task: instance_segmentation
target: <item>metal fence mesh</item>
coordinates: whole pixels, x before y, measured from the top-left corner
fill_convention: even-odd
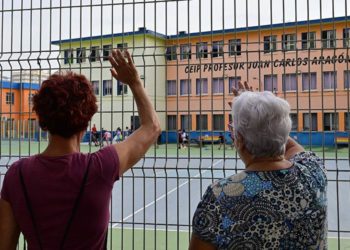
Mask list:
[[[231,87],[246,81],[257,90],[271,91],[290,102],[292,111],[293,130],[290,134],[308,149],[315,151],[325,160],[329,181],[329,249],[350,249],[349,185],[350,77],[349,61],[350,31],[348,18],[349,0],[168,0],[64,0],[46,1],[0,0],[0,187],[7,169],[15,160],[42,152],[47,144],[47,133],[39,128],[36,115],[32,111],[31,97],[49,75],[59,70],[70,70],[85,74],[92,81],[100,110],[93,118],[81,146],[83,152],[92,152],[102,147],[103,140],[98,147],[91,143],[90,129],[95,123],[99,131],[111,131],[114,136],[118,126],[122,131],[139,126],[139,119],[131,91],[122,83],[112,79],[107,58],[112,48],[127,49],[131,52],[141,78],[159,116],[163,132],[157,143],[136,166],[125,174],[115,185],[112,197],[110,229],[108,244],[109,249],[187,249],[191,233],[191,218],[206,187],[215,180],[241,171],[244,167],[231,144],[227,125],[231,120],[229,102],[232,98]],[[189,137],[189,143],[183,147],[177,143],[179,129],[185,129]],[[218,137],[222,133],[226,139],[225,146],[219,148]],[[19,249],[25,244],[21,239]]]

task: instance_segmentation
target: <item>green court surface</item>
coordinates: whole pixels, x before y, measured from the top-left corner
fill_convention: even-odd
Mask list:
[[[224,150],[223,146],[219,151],[219,145],[205,145],[204,147],[200,147],[195,144],[185,148],[179,149],[176,144],[161,144],[150,148],[146,155],[149,157],[176,157],[185,158],[190,157],[213,158],[211,157],[220,158],[229,158],[236,157],[235,150],[228,145],[227,144]],[[0,156],[24,156],[36,154],[43,151],[46,148],[48,141],[33,142],[13,140],[12,141],[2,140],[0,146]],[[349,147],[333,148],[335,147],[313,147],[305,146],[305,150],[310,150],[316,152],[321,158],[332,159],[349,159],[350,155],[350,151]],[[81,143],[81,152],[93,152],[101,148],[98,146],[90,146],[86,143]]]
[[[190,236],[189,232],[183,232],[158,230],[128,229],[124,228],[123,230],[118,228],[112,229],[112,235],[109,231],[107,249],[116,250],[116,249],[131,250],[157,250],[155,249],[164,250],[188,250]],[[343,250],[350,250],[350,239],[340,239],[340,247],[338,247],[338,239],[334,238],[328,238],[328,250],[334,250],[338,249]],[[23,239],[21,236],[19,244],[19,249],[23,249]]]

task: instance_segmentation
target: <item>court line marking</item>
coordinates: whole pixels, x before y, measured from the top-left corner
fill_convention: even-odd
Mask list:
[[[171,190],[157,198],[157,199],[152,201],[143,207],[142,207],[131,214],[123,218],[121,222],[115,223],[112,227],[112,228],[116,228],[120,223],[125,221],[139,213],[145,209],[153,205],[157,202],[161,200],[172,193],[179,189],[193,180],[195,180],[192,178],[196,178],[205,173],[215,166],[223,161],[222,159],[221,159],[212,164],[203,171],[201,169],[200,173],[192,177],[188,180],[177,186]]]

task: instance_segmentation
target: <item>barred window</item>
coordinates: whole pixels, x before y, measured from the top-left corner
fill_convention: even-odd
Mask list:
[[[213,78],[212,81],[212,93],[215,94],[223,94],[224,92],[224,79],[222,78]]]
[[[338,130],[338,113],[324,113],[323,122],[324,127],[324,131],[331,131]]]
[[[297,89],[297,79],[296,74],[283,74],[282,77],[282,87],[283,91],[296,91]]]
[[[181,44],[180,47],[180,59],[183,60],[191,59],[191,45],[189,44]]]
[[[207,78],[203,78],[201,79],[196,79],[196,95],[199,95],[208,94],[208,80]]]
[[[335,48],[336,46],[336,34],[335,30],[324,30],[326,31],[322,31],[322,48]]]
[[[128,93],[128,85],[127,85],[120,81],[117,81],[116,88],[116,95],[124,95]]]
[[[224,42],[222,41],[214,41],[212,45],[212,57],[220,57],[224,56]]]
[[[315,49],[316,47],[316,32],[305,32],[301,34],[302,36],[302,48],[303,50],[310,49]]]
[[[188,131],[188,130],[192,130],[192,119],[191,115],[181,115],[181,129],[184,129]]]
[[[168,131],[172,131],[177,130],[177,116],[175,115],[167,115],[167,129]]]
[[[177,94],[177,87],[176,80],[168,80],[167,83],[167,95],[169,96],[173,96]]]
[[[241,39],[231,39],[233,40],[229,40],[229,54],[230,56],[241,55]]]
[[[302,76],[302,90],[304,91],[309,90],[313,90],[317,89],[317,76],[316,72],[312,72],[308,73],[303,73]]]
[[[99,60],[100,56],[100,47],[98,46],[92,46],[90,49],[90,62],[94,62]]]
[[[103,80],[103,96],[110,95],[112,95],[112,80]]]
[[[296,39],[296,34],[284,34],[286,35],[282,35],[282,50],[290,51],[291,50],[296,50],[297,46],[296,45],[297,37]]]
[[[317,131],[317,113],[303,113],[303,130],[306,131]]]
[[[171,46],[170,46],[166,48],[166,58],[168,61],[177,60],[177,46],[175,45]]]
[[[76,53],[77,56],[76,57],[77,63],[82,63],[86,61],[86,48],[84,47],[80,48],[77,48]]]
[[[190,95],[191,93],[191,80],[187,79],[183,79],[185,80],[180,80],[180,95]]]
[[[200,42],[202,43],[197,43],[196,46],[196,57],[197,59],[202,58],[208,58],[208,43],[206,42]]]
[[[199,114],[201,115],[196,115],[196,130],[208,130],[208,115],[204,114]]]
[[[230,77],[229,80],[229,93],[232,93],[232,89],[233,87],[237,89],[239,88],[238,85],[238,84],[241,80],[241,77],[239,76],[235,77]]]
[[[97,97],[99,94],[99,81],[97,80],[93,81],[91,81],[93,89],[94,92]]]
[[[213,130],[216,131],[224,131],[225,129],[224,114],[214,114],[213,117]]]
[[[277,36],[275,35],[271,36],[264,36],[264,53],[268,53],[273,52],[277,50]]]
[[[15,100],[14,97],[14,93],[10,92],[7,92],[6,95],[6,104],[10,104],[13,105]]]
[[[72,64],[73,62],[73,50],[71,49],[67,49],[65,50],[64,51],[64,64]]]
[[[330,72],[323,72],[323,88],[326,89],[336,89],[337,87],[337,72],[332,71]]]
[[[291,113],[290,116],[292,122],[292,126],[291,130],[293,131],[297,131],[298,129],[298,114],[294,113]]]
[[[106,61],[107,61],[109,56],[111,55],[112,51],[112,45],[104,45],[103,48],[103,60]]]
[[[270,91],[274,92],[278,90],[277,85],[277,75],[264,75],[264,90],[266,91]]]

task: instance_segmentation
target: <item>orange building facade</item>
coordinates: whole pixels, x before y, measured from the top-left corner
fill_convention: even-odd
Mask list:
[[[37,118],[35,112],[32,112],[32,107],[31,100],[32,96],[39,87],[39,84],[29,83],[18,83],[6,81],[0,81],[0,101],[1,99],[0,112],[1,115],[0,120],[0,138],[32,138],[36,135],[38,131]]]
[[[184,129],[191,131],[223,131],[227,130],[226,124],[230,122],[230,109],[227,103],[232,100],[231,86],[237,86],[238,81],[246,81],[256,90],[272,91],[278,96],[287,100],[291,106],[291,116],[293,124],[292,131],[350,131],[350,114],[349,110],[350,90],[350,58],[349,54],[350,42],[350,26],[345,17],[331,19],[315,20],[307,22],[288,23],[190,34],[183,32],[168,38],[166,51],[167,65],[167,130]]]

